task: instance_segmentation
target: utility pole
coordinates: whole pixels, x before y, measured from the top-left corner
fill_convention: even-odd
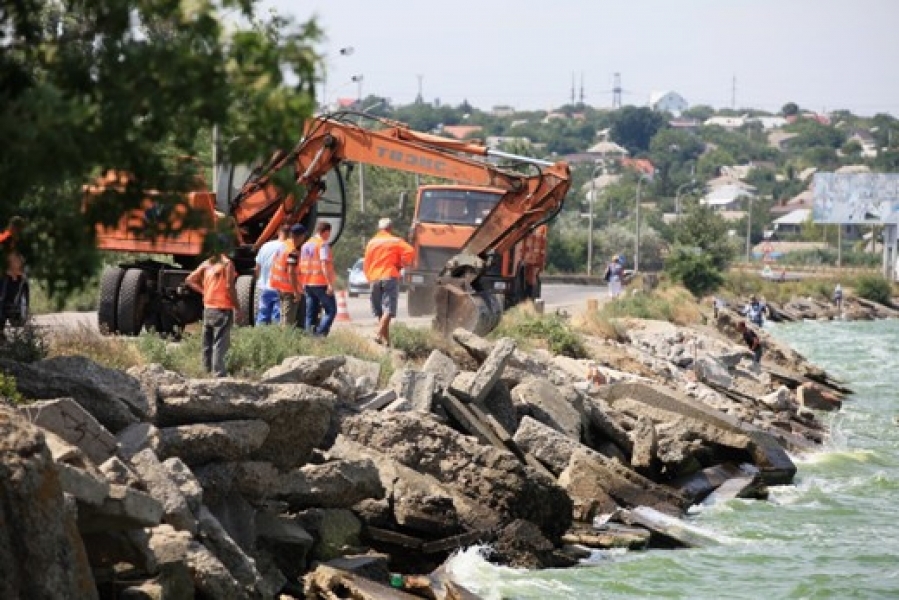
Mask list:
[[[422,104],[424,103],[422,91],[423,85],[423,75],[417,75],[418,83],[418,91],[417,96],[415,102],[417,104]]]
[[[580,82],[579,99],[579,103],[583,106],[585,101],[584,82],[584,75],[581,71]]]
[[[576,74],[572,73],[571,85],[570,94],[570,101],[571,105],[575,105],[575,75]]]

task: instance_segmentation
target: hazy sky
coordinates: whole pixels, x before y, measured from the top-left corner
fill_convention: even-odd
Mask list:
[[[677,90],[690,103],[730,108],[736,78],[736,106],[777,110],[789,100],[816,111],[847,108],[859,114],[899,113],[899,0],[496,0],[267,0],[267,4],[302,21],[316,16],[327,37],[321,48],[329,65],[326,89],[328,99],[357,96],[358,84],[350,82],[353,75],[362,74],[362,95],[382,95],[401,105],[414,101],[420,86],[424,99],[456,105],[464,100],[483,110],[502,103],[520,109],[548,109],[571,101],[573,78],[576,98],[580,97],[582,80],[585,103],[599,107],[612,106],[613,73],[620,73],[624,104],[645,105],[652,90]],[[343,47],[353,47],[352,55],[339,55]]]

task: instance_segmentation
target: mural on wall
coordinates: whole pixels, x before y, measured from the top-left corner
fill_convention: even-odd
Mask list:
[[[815,173],[813,180],[813,220],[818,223],[861,224],[899,224],[899,174],[871,173]]]

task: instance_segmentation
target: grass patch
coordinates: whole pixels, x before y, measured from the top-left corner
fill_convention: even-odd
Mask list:
[[[855,280],[854,284],[854,288],[857,295],[862,298],[887,306],[892,306],[893,287],[891,282],[879,275],[862,275]]]
[[[656,289],[649,293],[639,293],[622,296],[615,300],[607,302],[599,307],[598,313],[592,320],[597,323],[630,317],[634,318],[666,321],[681,325],[688,325],[701,322],[702,314],[698,303],[694,296],[685,288],[678,285],[669,285]]]
[[[451,357],[456,350],[456,346],[430,327],[410,327],[402,323],[392,323],[390,336],[392,347],[403,352],[408,360],[419,362],[426,360],[434,349],[438,350]]]
[[[49,356],[84,356],[103,366],[114,369],[125,370],[133,366],[139,365],[145,362],[134,339],[116,336],[104,336],[84,326],[80,328],[55,332],[52,336],[48,336]]]
[[[820,277],[810,278],[794,281],[787,281],[781,283],[765,280],[753,274],[737,271],[731,271],[726,274],[723,289],[733,297],[746,297],[752,294],[763,297],[767,300],[784,303],[795,297],[811,297],[826,300],[830,299],[834,288],[840,278]]]
[[[4,398],[14,405],[18,405],[22,404],[26,401],[17,388],[17,383],[15,377],[4,373],[0,370],[0,398]]]
[[[335,330],[326,338],[314,338],[297,329],[272,326],[236,328],[232,330],[231,347],[226,357],[226,368],[231,376],[257,380],[266,370],[279,364],[286,358],[294,356],[348,356],[381,363],[382,377],[388,377],[393,368],[389,358],[372,349],[369,341],[351,330]],[[154,362],[188,377],[206,377],[202,362],[202,329],[188,333],[178,342],[167,341],[154,334],[142,334],[138,340],[138,347],[145,363]]]
[[[492,339],[507,337],[514,339],[518,345],[524,349],[542,347],[557,355],[563,355],[575,358],[587,358],[588,354],[584,344],[583,336],[575,330],[570,322],[561,316],[556,314],[544,315],[538,314],[531,303],[525,303],[517,306],[505,313],[498,327],[488,336]]]

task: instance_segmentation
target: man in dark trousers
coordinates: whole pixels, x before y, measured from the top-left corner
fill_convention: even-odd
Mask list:
[[[759,364],[762,355],[763,349],[762,343],[760,338],[756,332],[749,328],[745,322],[742,321],[737,324],[737,329],[741,334],[745,342],[752,352],[754,357],[754,363]]]

